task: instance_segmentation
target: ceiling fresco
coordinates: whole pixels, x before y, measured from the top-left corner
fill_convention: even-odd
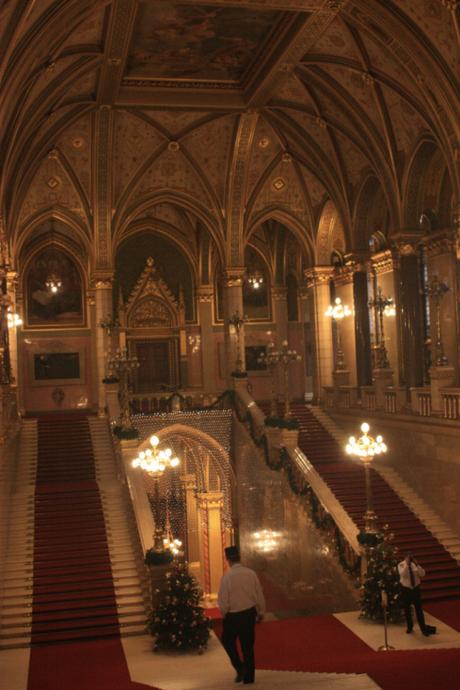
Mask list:
[[[127,67],[127,77],[159,79],[186,79],[212,81],[239,81],[263,48],[284,13],[273,11],[257,11],[234,7],[215,7],[163,2],[142,2],[139,7]]]

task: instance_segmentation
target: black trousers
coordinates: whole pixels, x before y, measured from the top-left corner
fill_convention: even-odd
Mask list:
[[[231,662],[237,673],[243,676],[243,681],[247,683],[254,682],[255,668],[254,649],[256,614],[256,608],[255,607],[239,612],[226,614],[223,620],[222,644],[229,657]],[[237,640],[239,640],[242,654],[241,660],[237,647]]]
[[[413,626],[413,622],[411,609],[411,605],[414,605],[417,619],[420,629],[423,633],[426,629],[426,625],[422,606],[420,586],[412,588],[402,587],[402,601],[408,630],[411,630]]]

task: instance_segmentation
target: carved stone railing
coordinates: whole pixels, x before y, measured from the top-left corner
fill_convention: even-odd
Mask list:
[[[441,389],[441,393],[443,408],[443,417],[447,419],[457,420],[460,419],[460,388],[452,388]]]
[[[362,549],[357,541],[358,529],[322,478],[297,445],[298,431],[282,428],[265,427],[265,415],[246,390],[237,390],[234,398],[235,412],[239,421],[247,425],[253,441],[262,450],[266,464],[273,470],[284,470],[292,491],[298,496],[306,500],[312,519],[317,527],[327,533],[334,543],[340,561],[345,570],[356,577],[360,574]]]
[[[376,392],[374,386],[361,386],[362,403],[362,407],[367,410],[371,412],[376,411]]]
[[[412,411],[420,416],[427,417],[431,416],[431,389],[427,387],[423,388],[415,388],[411,389]]]
[[[211,405],[216,401],[218,396],[215,394],[204,394],[201,392],[185,390],[178,392],[174,392],[160,391],[148,393],[140,393],[136,394],[132,393],[129,395],[130,407],[131,414],[153,414],[161,412],[182,411],[190,410]]]

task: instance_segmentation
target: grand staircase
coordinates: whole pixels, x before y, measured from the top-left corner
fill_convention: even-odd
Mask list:
[[[376,470],[371,467],[371,483],[374,509],[378,517],[378,527],[388,524],[394,535],[394,543],[402,557],[409,550],[425,569],[427,574],[423,581],[423,593],[424,601],[430,601],[460,598],[460,566],[456,560],[432,534],[402,499]],[[363,516],[366,510],[366,498],[364,468],[360,462],[352,459],[344,452],[343,447],[314,413],[311,407],[299,403],[292,405],[292,415],[300,423],[299,447],[348,513],[360,530],[364,528]]]
[[[53,417],[24,421],[13,509],[1,612],[0,646],[20,646],[142,633],[145,629],[145,588],[142,567],[132,515],[121,484],[107,424],[103,419],[69,416]]]

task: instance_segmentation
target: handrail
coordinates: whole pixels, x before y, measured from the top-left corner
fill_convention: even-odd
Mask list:
[[[330,513],[335,523],[343,535],[347,540],[354,552],[359,556],[361,555],[361,548],[357,539],[359,531],[358,527],[350,517],[331,490],[299,447],[292,449],[287,449],[289,454],[299,469],[307,478],[309,484],[326,510]]]
[[[337,530],[349,546],[354,554],[354,562],[358,564],[362,551],[357,539],[359,529],[353,521],[308,459],[298,446],[293,448],[283,447],[277,449],[280,457],[279,461],[274,463],[268,459],[272,455],[265,427],[265,415],[250,395],[245,389],[237,389],[235,393],[234,401],[237,417],[242,422],[248,421],[252,438],[256,445],[264,450],[266,463],[273,469],[285,469],[292,488],[297,493],[304,495],[313,494],[325,512],[332,520],[336,529],[336,541],[341,563],[352,573],[354,570],[340,552],[341,546]],[[304,488],[299,491],[296,485],[296,480],[292,481],[294,473],[299,475]],[[244,408],[246,415],[241,415],[238,411],[239,404]]]

